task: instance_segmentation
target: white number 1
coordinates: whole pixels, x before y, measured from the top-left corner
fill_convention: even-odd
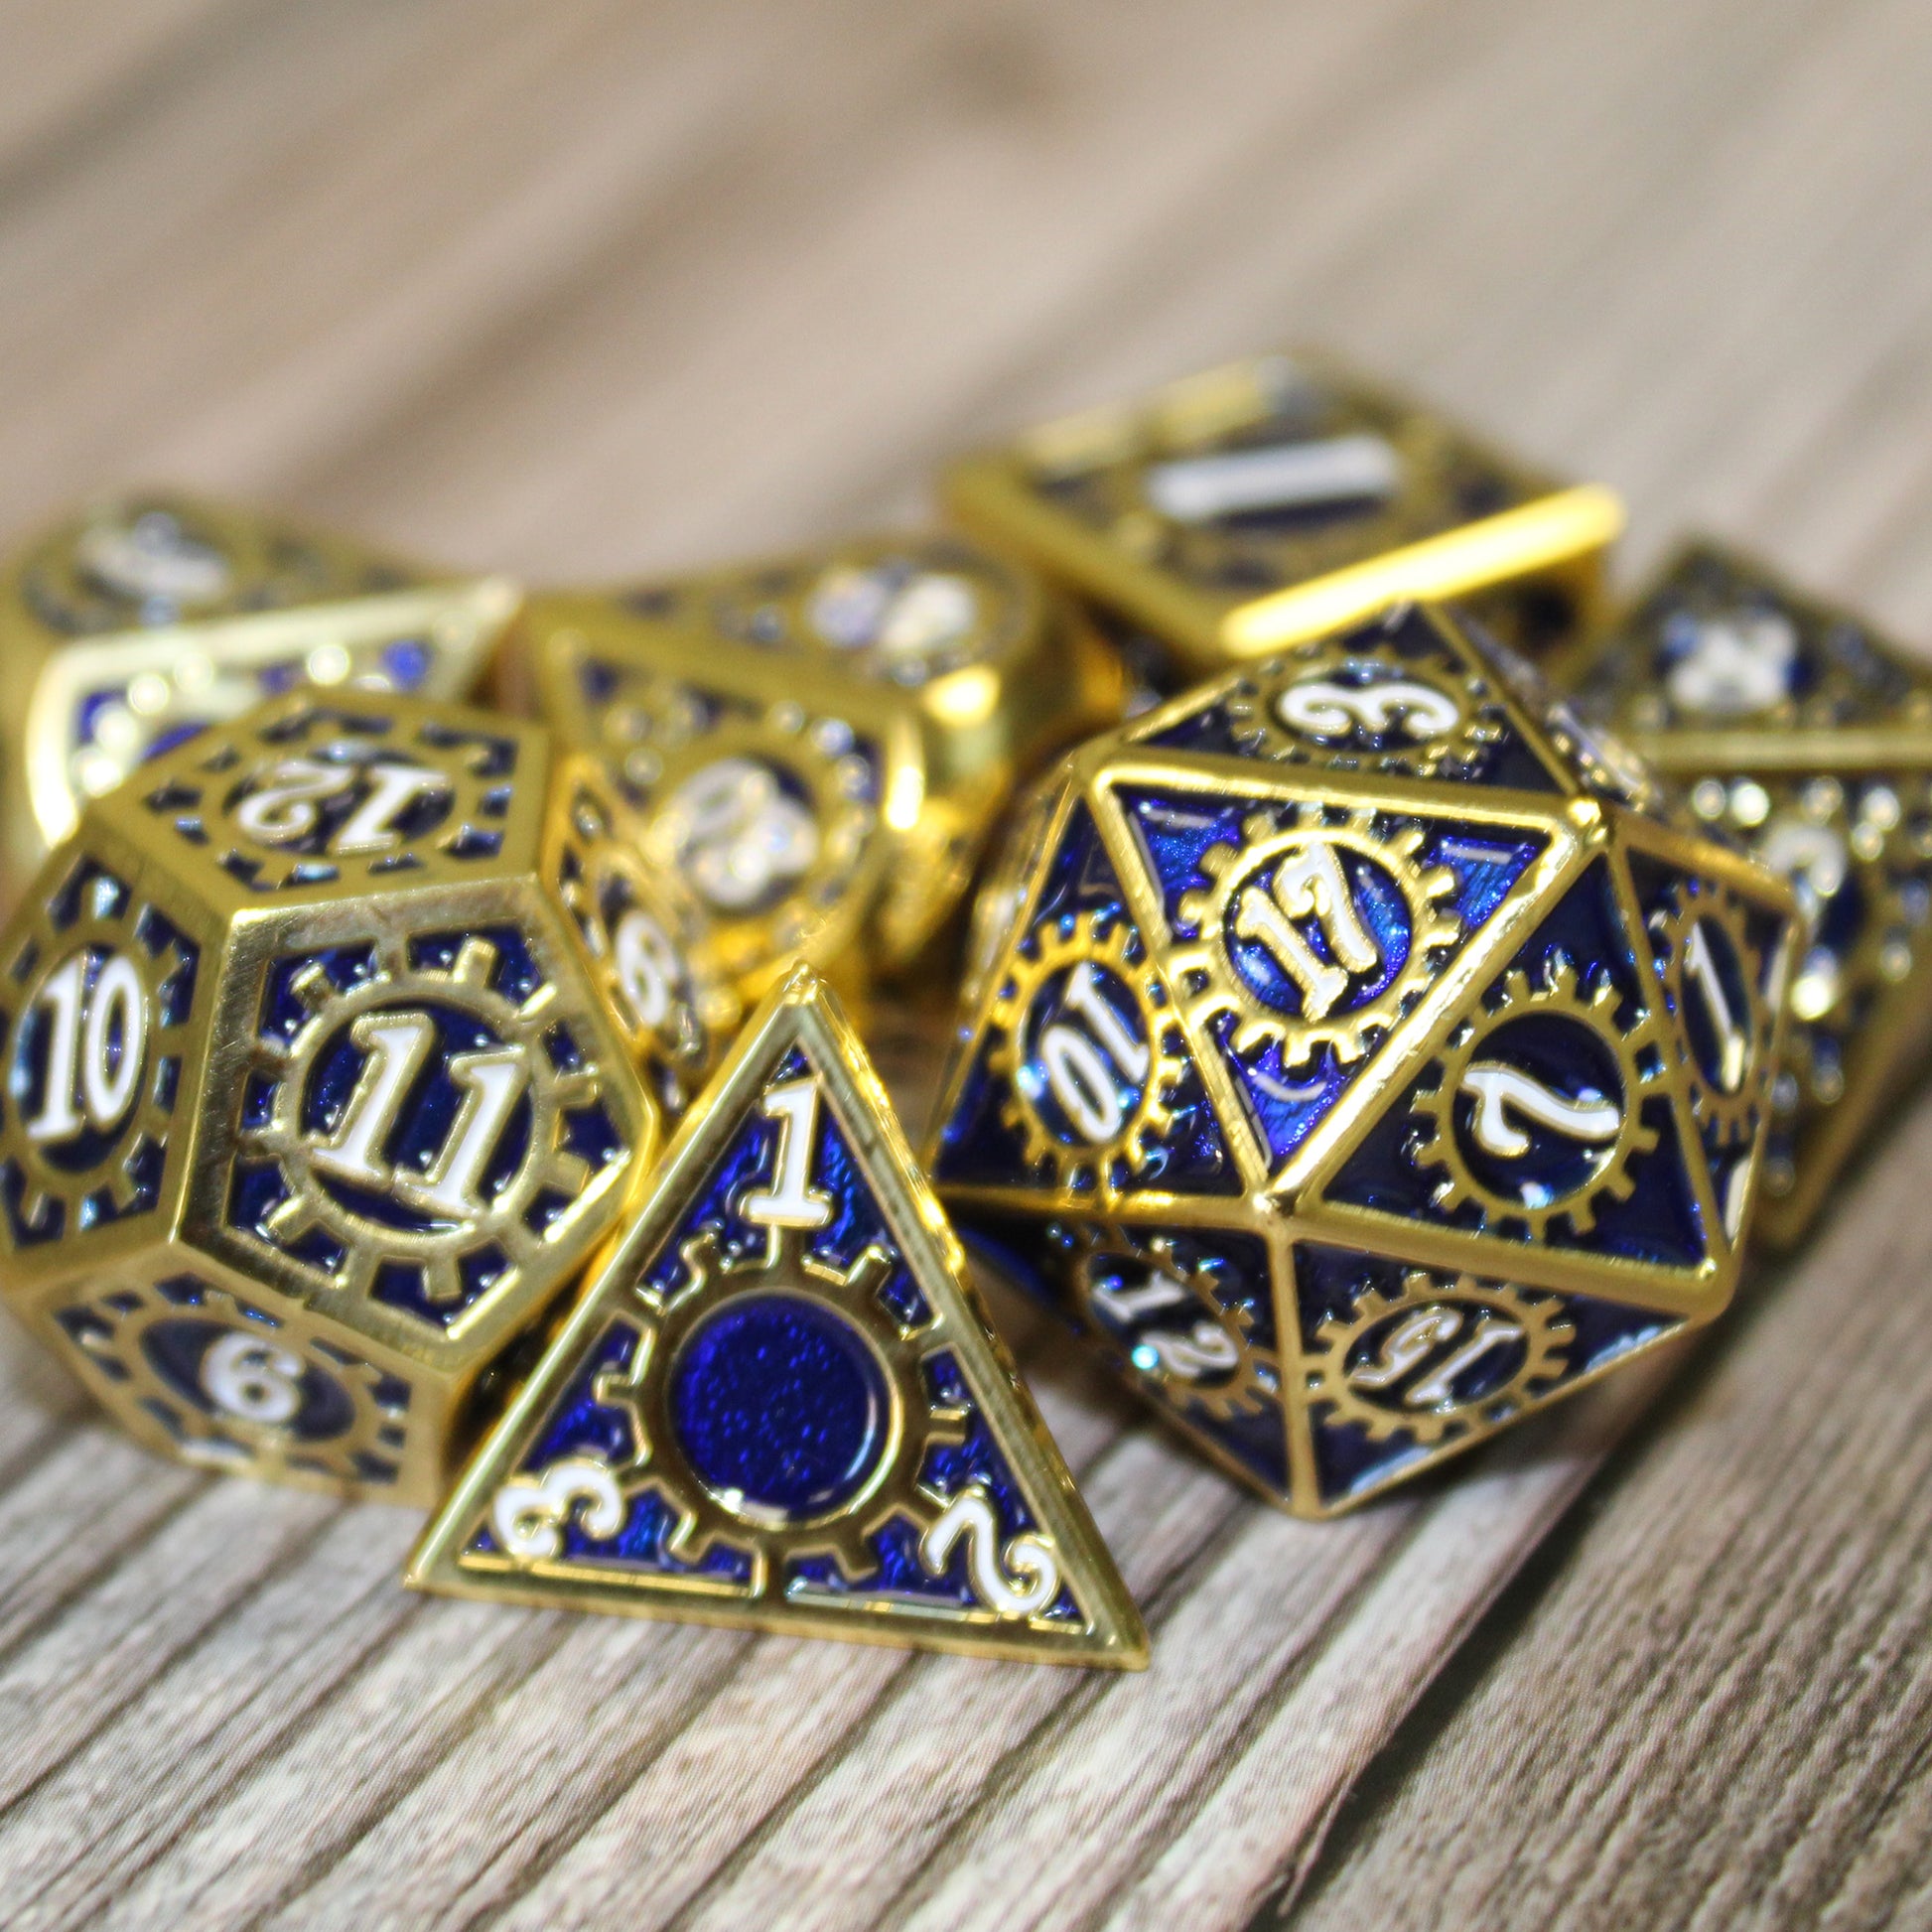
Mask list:
[[[828,1192],[810,1185],[819,1096],[815,1081],[807,1076],[770,1089],[763,1097],[761,1111],[779,1125],[773,1183],[768,1189],[746,1196],[741,1210],[747,1220],[764,1227],[820,1228],[831,1220],[832,1202]]]

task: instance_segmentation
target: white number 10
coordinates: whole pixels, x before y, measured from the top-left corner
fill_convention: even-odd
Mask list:
[[[89,1123],[100,1132],[111,1130],[129,1105],[139,1079],[145,1044],[147,1017],[141,978],[133,962],[121,953],[108,955],[89,994],[85,984],[86,955],[77,952],[50,975],[39,996],[52,1013],[41,1109],[25,1126],[30,1141],[59,1142],[70,1139]],[[112,1049],[118,1030],[118,1059]]]

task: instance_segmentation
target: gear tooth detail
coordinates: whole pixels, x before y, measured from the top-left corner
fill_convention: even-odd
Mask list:
[[[1442,903],[1455,891],[1455,876],[1446,868],[1422,868],[1415,859],[1426,835],[1415,825],[1388,829],[1373,809],[1350,810],[1338,823],[1327,823],[1319,808],[1291,806],[1253,814],[1244,822],[1242,846],[1211,846],[1199,862],[1212,885],[1182,896],[1179,916],[1199,935],[1174,952],[1173,969],[1189,996],[1189,1018],[1202,1026],[1228,1015],[1237,1055],[1278,1043],[1284,1065],[1305,1066],[1324,1047],[1343,1065],[1363,1059],[1413,1007],[1463,930],[1459,917]],[[1311,921],[1319,925],[1323,946],[1342,955],[1341,964],[1311,951],[1293,968],[1276,953],[1284,986],[1293,981],[1299,990],[1294,1010],[1265,995],[1236,958],[1235,939]],[[1350,867],[1374,868],[1404,907],[1403,957],[1394,965],[1363,919]],[[1294,867],[1298,891],[1316,892],[1298,877],[1305,868],[1323,882],[1340,879],[1351,902],[1313,914],[1293,912],[1281,903],[1283,876]],[[1347,959],[1336,937],[1367,948],[1371,968]],[[1311,966],[1331,979],[1316,991],[1307,978]],[[1351,983],[1376,970],[1381,976],[1369,991]],[[1308,944],[1285,932],[1277,945]]]
[[[1511,968],[1478,1009],[1451,1033],[1438,1061],[1419,1081],[1411,1103],[1425,1130],[1411,1154],[1417,1168],[1442,1170],[1431,1199],[1446,1216],[1473,1203],[1488,1231],[1519,1230],[1529,1241],[1540,1242],[1558,1222],[1580,1237],[1593,1229],[1601,1199],[1628,1199],[1636,1182],[1630,1164],[1659,1145],[1657,1131],[1642,1119],[1643,1102],[1664,1076],[1651,1050],[1658,1027],[1654,1015],[1643,1010],[1624,1028],[1615,1019],[1623,998],[1606,976],[1596,976],[1586,991],[1569,956],[1559,949],[1548,954],[1538,981],[1522,968]],[[1618,1091],[1613,1097],[1588,1086],[1578,1096],[1558,1093],[1504,1055],[1482,1059],[1484,1045],[1524,1018],[1557,1019],[1588,1034],[1599,1061],[1614,1066]],[[1489,1174],[1530,1151],[1529,1125],[1562,1134],[1561,1115],[1568,1112],[1585,1138],[1576,1141],[1583,1170],[1575,1183],[1558,1189],[1529,1174],[1511,1194]],[[1457,1119],[1457,1100],[1473,1096],[1473,1152]],[[1614,1125],[1597,1118],[1608,1103],[1615,1111]],[[1497,1146],[1480,1145],[1485,1130]]]
[[[1176,1020],[1131,925],[1119,914],[1103,909],[1035,931],[1031,946],[1017,953],[989,1015],[996,1043],[988,1066],[1005,1084],[1001,1120],[1022,1137],[1028,1165],[1050,1162],[1059,1187],[1111,1200],[1147,1167],[1173,1125],[1173,1096],[1187,1070]],[[1088,1047],[1131,1087],[1132,1104],[1118,1103],[1118,1120],[1095,1122],[1107,1131],[1076,1140],[1056,1130],[1038,1090],[1053,1098],[1050,1080],[1033,1070],[1035,1005],[1063,974],[1069,976],[1084,964],[1109,985],[1094,995],[1109,1007],[1144,1066],[1120,1068],[1106,1040],[1081,1034]],[[1132,1020],[1107,996],[1115,988],[1125,998]],[[1059,1022],[1050,1020],[1036,1028],[1042,1037]]]
[[[1378,1443],[1406,1434],[1422,1447],[1433,1447],[1500,1426],[1554,1388],[1567,1374],[1575,1330],[1559,1299],[1511,1285],[1411,1270],[1397,1295],[1369,1287],[1356,1297],[1346,1313],[1330,1313],[1319,1325],[1306,1389],[1331,1426],[1354,1425]],[[1486,1359],[1491,1366],[1473,1394],[1457,1393],[1464,1377],[1482,1370]]]

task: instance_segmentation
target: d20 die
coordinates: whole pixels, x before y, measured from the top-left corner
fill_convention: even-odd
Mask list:
[[[12,672],[0,697],[6,741],[7,803],[17,864],[23,874],[73,828],[83,801],[112,787],[145,758],[301,683],[461,699],[478,687],[517,608],[517,592],[501,579],[454,580],[336,539],[297,531],[259,514],[154,492],[98,503],[39,538],[10,565],[0,583],[0,642]]]
[[[600,596],[548,596],[533,601],[523,627],[526,668],[541,713],[571,745],[602,756],[624,798],[644,817],[646,850],[699,900],[740,983],[754,995],[799,956],[853,988],[911,961],[959,902],[985,838],[1015,786],[1064,745],[1119,718],[1120,671],[1086,627],[1029,573],[956,536],[934,534],[848,542],[813,554]]]
[[[1319,357],[1268,354],[1201,373],[1135,402],[1058,421],[955,466],[943,485],[947,505],[965,526],[1016,551],[1093,604],[1133,671],[1142,706],[1191,680],[1365,617],[1401,597],[1473,601],[1487,621],[1522,649],[1543,650],[1589,621],[1601,596],[1601,557],[1621,526],[1621,506],[1601,487],[1565,487],[1482,445],[1440,417]]]
[[[1731,1295],[1765,1136],[1793,912],[1788,890],[1725,844],[1672,819],[1661,791],[1613,741],[1590,733],[1515,658],[1445,615],[1411,605],[1210,684],[1072,756],[1038,817],[1017,890],[982,923],[970,997],[926,1159],[961,1229],[1092,1335],[1117,1368],[1231,1468],[1301,1513],[1329,1514],[1469,1444],[1679,1328],[1713,1318]]]
[[[579,1303],[424,1536],[407,1581],[457,1594],[1062,1662],[1140,1667],[1147,1635],[1071,1480],[963,1273],[963,1257],[915,1167],[877,1078],[822,981],[798,965],[768,994],[706,1094],[686,1117],[652,1183]]]
[[[505,1351],[534,1325],[621,1213],[658,1141],[658,1115],[598,984],[601,968],[565,896],[546,822],[568,806],[542,732],[462,708],[354,693],[294,695],[200,735],[85,809],[77,832],[51,856],[0,942],[0,1008],[8,1075],[0,1111],[0,1290],[127,1428],[148,1445],[203,1464],[423,1503],[438,1494],[476,1420],[471,1407]],[[575,828],[586,876],[596,876],[596,838]]]
[[[1697,817],[1747,842],[1761,862],[1791,882],[1804,919],[1804,938],[1789,986],[1792,1038],[1774,1098],[1760,1232],[1782,1246],[1795,1242],[1813,1221],[1876,1114],[1923,1057],[1932,1019],[1932,675],[1854,615],[1796,590],[1749,556],[1702,541],[1677,556],[1580,667],[1579,706],[1610,722],[1681,787]]]

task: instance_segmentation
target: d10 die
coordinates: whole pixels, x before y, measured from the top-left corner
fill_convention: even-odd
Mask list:
[[[205,733],[86,808],[77,832],[51,856],[0,941],[5,1097],[0,1102],[0,1289],[138,1439],[195,1462],[422,1503],[436,1497],[471,1428],[479,1384],[547,1309],[622,1211],[658,1141],[658,1116],[601,988],[609,956],[592,947],[585,881],[601,878],[601,828],[584,815],[557,825],[579,802],[541,731],[454,707],[352,693],[292,695]]]
[[[954,536],[852,541],[820,553],[613,595],[544,597],[532,602],[523,631],[539,710],[569,744],[597,753],[644,823],[644,846],[660,869],[679,877],[711,920],[721,954],[747,992],[758,992],[800,956],[852,987],[911,960],[959,901],[984,839],[1015,784],[1064,744],[1119,717],[1119,669],[1086,629],[1027,573]]]
[[[10,564],[0,585],[0,643],[11,672],[0,694],[6,741],[7,809],[16,864],[23,875],[74,827],[82,802],[112,787],[143,759],[301,683],[461,699],[479,684],[518,605],[514,587],[498,579],[452,581],[338,539],[296,531],[260,514],[218,507],[167,491],[98,503],[42,536]]]
[[[1487,621],[1517,645],[1535,650],[1560,641],[1590,618],[1601,596],[1601,557],[1622,524],[1617,499],[1598,487],[1564,487],[1477,443],[1451,424],[1319,358],[1272,354],[1213,369],[1132,403],[1041,426],[1010,447],[959,463],[944,484],[949,509],[969,528],[1016,551],[1094,604],[1131,665],[1146,701],[1237,662],[1324,632],[1404,597],[1473,599]]]
[[[1441,615],[1409,606],[1214,682],[1072,756],[1042,813],[1021,887],[983,922],[971,998],[927,1156],[941,1194],[964,1230],[1090,1332],[1116,1367],[1231,1468],[1304,1514],[1336,1512],[1723,1308],[1731,1293],[1764,1137],[1792,910],[1787,890],[1725,845],[1672,820],[1653,781],[1610,740],[1589,735],[1520,662]]]
[[[1697,816],[1741,838],[1795,889],[1806,932],[1789,986],[1793,1037],[1774,1096],[1760,1231],[1781,1245],[1795,1242],[1810,1224],[1874,1116],[1921,1057],[1932,1022],[1932,677],[1856,617],[1796,591],[1749,557],[1702,542],[1677,557],[1583,666],[1579,705],[1617,724],[1685,792]]]

